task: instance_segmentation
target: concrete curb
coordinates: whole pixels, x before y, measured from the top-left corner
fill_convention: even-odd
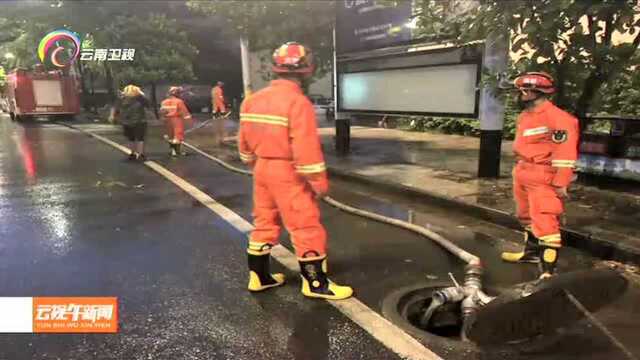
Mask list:
[[[374,187],[407,197],[415,200],[416,196],[424,198],[431,202],[444,207],[451,207],[468,215],[509,228],[521,231],[521,227],[516,217],[504,211],[480,205],[465,202],[440,193],[411,187],[386,180],[362,175],[335,167],[327,162],[327,171],[332,176]],[[597,258],[640,265],[640,248],[635,248],[618,243],[613,240],[603,238],[593,234],[574,229],[563,227],[562,232],[564,245],[584,251]],[[227,147],[235,148],[231,144]]]
[[[328,165],[328,172],[332,176],[376,187],[380,189],[400,194],[414,199],[419,196],[444,207],[452,207],[466,214],[516,230],[521,230],[518,220],[513,215],[500,210],[465,202],[445,195],[430,191],[418,189],[382,179],[365,176]],[[595,257],[605,260],[612,260],[627,263],[640,264],[640,248],[634,248],[578,230],[562,227],[563,241],[565,245],[585,251]]]

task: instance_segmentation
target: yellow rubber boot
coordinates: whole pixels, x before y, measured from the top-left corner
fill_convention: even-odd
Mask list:
[[[502,259],[507,262],[518,263],[540,263],[539,248],[537,243],[538,239],[535,237],[531,231],[527,230],[524,234],[525,245],[523,251],[517,252],[503,252],[501,255]]]
[[[544,279],[552,277],[555,273],[558,257],[558,253],[559,247],[553,247],[545,245],[540,246],[541,261],[539,266],[541,274],[539,278]]]
[[[261,246],[262,250],[253,250],[250,243],[250,247],[247,251],[248,255],[249,279],[248,290],[253,292],[257,292],[282,285],[285,283],[285,275],[281,273],[270,274],[270,252],[271,246],[268,244],[262,244]]]
[[[327,264],[326,256],[308,258],[299,258],[299,262],[301,270],[302,287],[301,291],[304,296],[315,298],[319,298],[331,300],[340,300],[350,298],[353,294],[353,290],[351,287],[338,285],[328,279],[326,272]]]

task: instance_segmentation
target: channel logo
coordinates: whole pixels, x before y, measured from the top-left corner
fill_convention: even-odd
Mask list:
[[[38,48],[38,56],[41,62],[46,65],[50,64],[56,67],[61,68],[67,67],[76,60],[80,52],[81,43],[78,34],[64,29],[60,29],[49,33],[40,41]]]

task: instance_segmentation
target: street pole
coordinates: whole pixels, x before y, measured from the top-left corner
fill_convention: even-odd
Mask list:
[[[251,95],[252,90],[250,76],[250,72],[249,45],[249,41],[247,35],[241,35],[240,42],[241,53],[242,75],[243,81],[244,99]]]
[[[497,88],[493,86],[483,86],[481,91],[480,114],[480,145],[478,167],[478,177],[483,178],[498,178],[500,174],[501,145],[503,132],[504,116],[504,100],[500,98],[497,93]],[[499,75],[507,72],[508,44],[508,37],[504,34],[490,34],[487,38],[485,42],[483,61],[483,73],[488,73],[494,75],[499,79]]]
[[[336,31],[334,26],[333,33],[333,75],[334,109],[335,141],[335,147],[337,155],[342,156],[348,155],[350,148],[350,118],[348,118],[338,112],[338,86],[339,86],[337,54],[336,39]]]
[[[337,92],[338,86],[337,63],[336,40],[336,30],[334,25],[333,30],[332,37],[333,44],[332,59],[332,87],[334,102],[333,100],[334,112],[334,119],[339,119],[338,112],[338,90]]]

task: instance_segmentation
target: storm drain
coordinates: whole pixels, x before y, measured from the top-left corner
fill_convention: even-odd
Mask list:
[[[451,303],[442,305],[435,310],[425,324],[424,314],[431,304],[433,294],[437,291],[450,287],[452,283],[441,281],[428,281],[400,288],[392,292],[383,300],[382,307],[383,316],[423,343],[432,346],[436,344],[453,351],[466,353],[470,351],[478,351],[474,344],[461,341],[462,320],[460,304]]]
[[[432,303],[434,293],[451,286],[446,282],[425,282],[398,289],[387,296],[382,302],[382,312],[385,317],[425,344],[441,344],[447,348],[464,350],[483,351],[489,349],[504,349],[509,351],[521,349],[534,350],[557,341],[562,335],[561,329],[570,326],[596,310],[616,300],[626,290],[626,280],[616,272],[599,270],[585,270],[558,275],[549,280],[524,283],[500,290],[488,288],[487,292],[496,298],[488,304],[479,308],[468,324],[469,328],[464,332],[470,341],[462,341],[462,311],[460,302],[446,303],[438,307],[431,313],[424,314]],[[610,337],[613,343],[623,351],[627,351],[614,338]],[[607,333],[606,329],[602,328],[603,334]],[[594,317],[591,322],[598,321]]]
[[[461,340],[462,320],[461,303],[452,303],[439,306],[430,316],[425,316],[433,299],[429,294],[441,288],[428,288],[423,292],[424,296],[413,296],[412,302],[407,302],[402,310],[403,315],[414,327],[438,336],[456,340]]]

